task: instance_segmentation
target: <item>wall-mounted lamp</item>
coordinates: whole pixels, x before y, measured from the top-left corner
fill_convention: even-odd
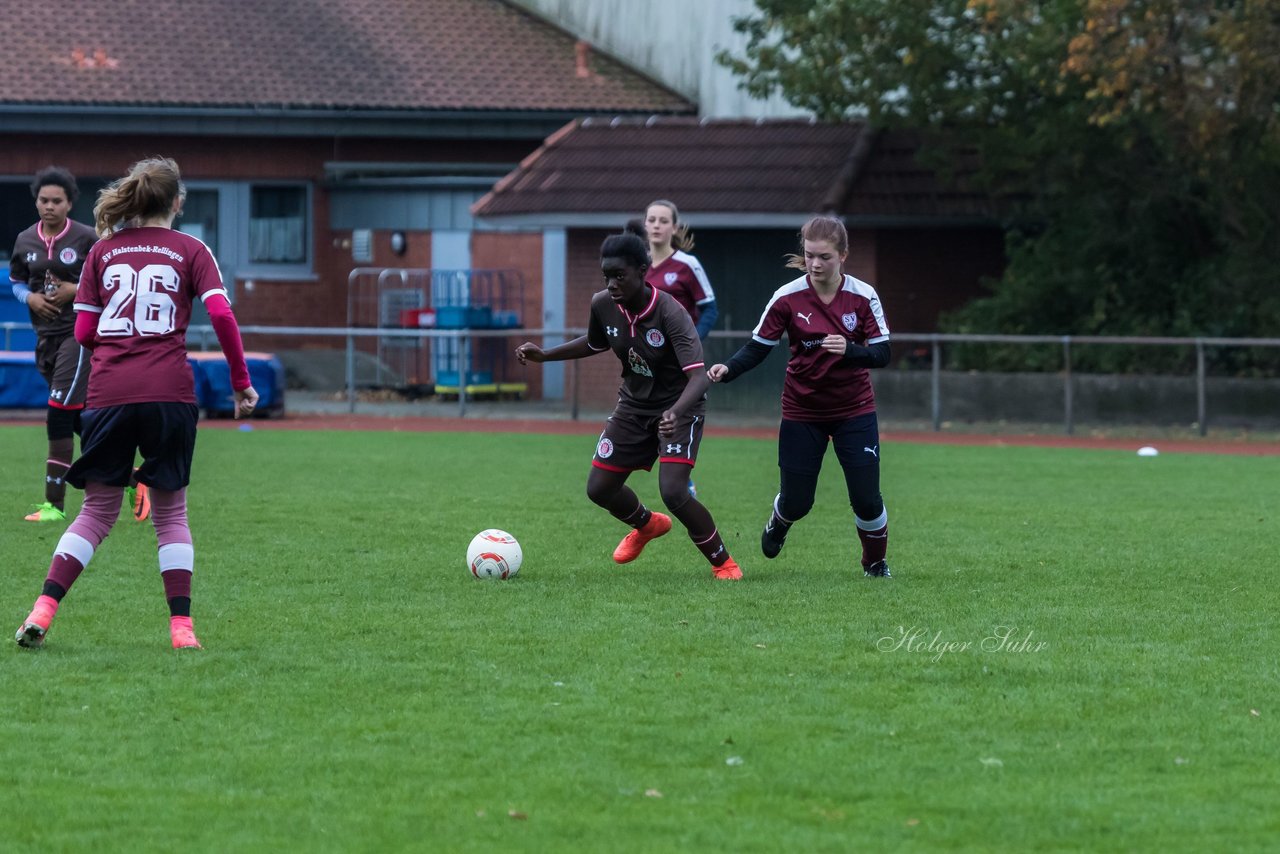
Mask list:
[[[400,256],[405,253],[407,246],[406,235],[401,231],[394,231],[390,237],[390,247],[395,255]]]

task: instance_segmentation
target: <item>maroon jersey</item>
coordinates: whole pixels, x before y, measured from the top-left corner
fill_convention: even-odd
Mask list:
[[[17,236],[10,262],[10,281],[25,284],[31,292],[43,292],[47,272],[64,281],[78,282],[87,254],[98,238],[93,229],[81,223],[68,219],[60,233],[51,240],[44,238],[40,221],[24,230]],[[31,323],[38,334],[51,336],[70,334],[74,331],[75,317],[73,306],[68,302],[57,316],[50,320],[44,320],[31,313]]]
[[[618,400],[643,413],[661,414],[679,399],[688,382],[687,371],[703,368],[704,361],[701,344],[689,314],[668,295],[653,288],[650,301],[639,314],[633,315],[612,299],[607,291],[600,291],[593,296],[587,337],[588,345],[596,352],[611,348],[621,363],[623,380]]]
[[[789,340],[790,352],[782,396],[782,416],[789,420],[813,422],[845,419],[873,411],[875,402],[868,369],[842,365],[842,357],[821,349],[821,342],[829,334],[840,334],[856,345],[864,346],[889,340],[889,330],[876,291],[872,286],[848,275],[829,306],[822,301],[805,275],[779,288],[770,299],[753,334],[754,340],[769,346],[776,346],[785,332]]]
[[[701,306],[715,300],[713,289],[697,257],[681,251],[677,251],[665,260],[652,266],[646,271],[645,280],[647,284],[672,296],[688,313],[696,325],[701,313]]]
[[[90,409],[129,403],[162,401],[196,403],[192,371],[187,361],[185,334],[195,299],[227,298],[218,267],[206,244],[189,235],[163,227],[126,228],[94,245],[85,264],[74,309],[99,314],[87,404]]]

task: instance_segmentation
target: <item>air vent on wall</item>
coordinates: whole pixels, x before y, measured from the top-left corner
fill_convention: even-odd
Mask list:
[[[368,263],[373,261],[373,250],[372,231],[368,229],[357,229],[352,231],[352,258],[354,262]]]

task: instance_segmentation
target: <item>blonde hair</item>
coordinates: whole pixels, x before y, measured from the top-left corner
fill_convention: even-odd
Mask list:
[[[98,235],[103,238],[111,236],[115,231],[134,222],[168,214],[172,210],[175,200],[186,195],[177,163],[170,158],[154,157],[139,161],[132,166],[127,175],[100,191],[94,209],[95,225]]]
[[[789,254],[785,256],[787,260],[786,266],[790,268],[807,269],[803,252],[805,241],[826,241],[832,243],[839,255],[846,255],[849,243],[847,230],[841,219],[822,215],[813,217],[805,223],[800,232],[800,254]]]
[[[646,219],[648,210],[654,206],[665,206],[671,211],[674,229],[671,241],[672,249],[688,252],[694,248],[694,237],[687,225],[680,222],[678,207],[671,201],[663,199],[651,201],[646,207]]]

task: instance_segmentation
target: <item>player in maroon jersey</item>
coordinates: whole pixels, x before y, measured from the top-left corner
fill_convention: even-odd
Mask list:
[[[810,511],[828,441],[832,442],[842,467],[862,549],[861,562],[866,576],[890,577],[887,561],[888,516],[880,493],[878,424],[868,369],[884,367],[889,362],[889,330],[875,289],[842,271],[848,248],[848,235],[841,220],[822,216],[810,219],[801,230],[803,256],[792,256],[788,265],[806,270],[806,274],[774,291],[750,340],[725,364],[714,364],[707,373],[712,382],[727,382],[760,364],[786,334],[791,349],[782,396],[782,418],[779,434],[780,490],[760,540],[765,557],[773,558],[780,552],[790,527]]]
[[[37,334],[36,365],[49,386],[46,428],[48,443],[45,483],[45,500],[24,518],[35,523],[65,520],[65,475],[72,462],[89,373],[89,355],[75,339],[73,302],[85,257],[97,238],[92,228],[68,218],[79,192],[75,177],[65,169],[51,166],[36,174],[30,186],[40,220],[17,235],[10,263],[10,282],[14,296],[28,307],[33,327]]]
[[[93,368],[84,412],[81,456],[73,463],[65,479],[85,492],[82,509],[58,542],[40,597],[15,637],[20,646],[40,647],[61,601],[109,533],[118,516],[122,492],[130,480],[136,453],[143,457],[135,477],[150,488],[152,520],[157,535],[159,567],[170,614],[171,643],[174,648],[200,648],[189,617],[194,552],[187,517],[186,499],[198,417],[193,376],[186,354],[185,336],[194,300],[202,299],[230,368],[237,418],[251,414],[259,397],[251,385],[238,328],[214,257],[200,240],[172,229],[185,195],[177,165],[171,159],[143,159],[123,178],[101,192],[94,212],[100,240],[88,254],[76,298],[75,336],[92,354]]]
[[[644,242],[633,233],[609,236],[601,246],[601,267],[606,288],[592,296],[588,334],[546,350],[533,343],[524,343],[515,350],[520,363],[579,359],[612,349],[622,365],[622,380],[618,402],[600,437],[587,484],[588,498],[634,529],[613,552],[616,563],[635,561],[649,541],[668,532],[673,525],[667,515],[649,510],[625,482],[632,472],[660,462],[659,487],[664,504],[688,531],[690,538],[711,564],[715,579],[738,580],[743,572],[728,553],[710,512],[688,491],[689,472],[695,464],[703,430],[707,380],[700,342],[688,313],[668,295],[646,283],[644,276],[649,260]]]
[[[644,225],[652,262],[644,277],[648,284],[673,296],[688,312],[695,323],[700,340],[705,340],[718,317],[715,295],[709,280],[698,259],[689,252],[693,247],[693,238],[686,225],[680,222],[678,209],[674,203],[665,199],[652,201],[646,209]]]
[[[700,262],[691,252],[694,245],[693,236],[686,224],[680,221],[678,207],[666,198],[652,201],[647,207],[643,223],[644,235],[648,241],[652,262],[644,277],[648,284],[669,294],[688,311],[695,324],[699,339],[705,341],[718,317],[715,295],[710,282]],[[692,478],[688,485],[691,494],[698,495]]]

